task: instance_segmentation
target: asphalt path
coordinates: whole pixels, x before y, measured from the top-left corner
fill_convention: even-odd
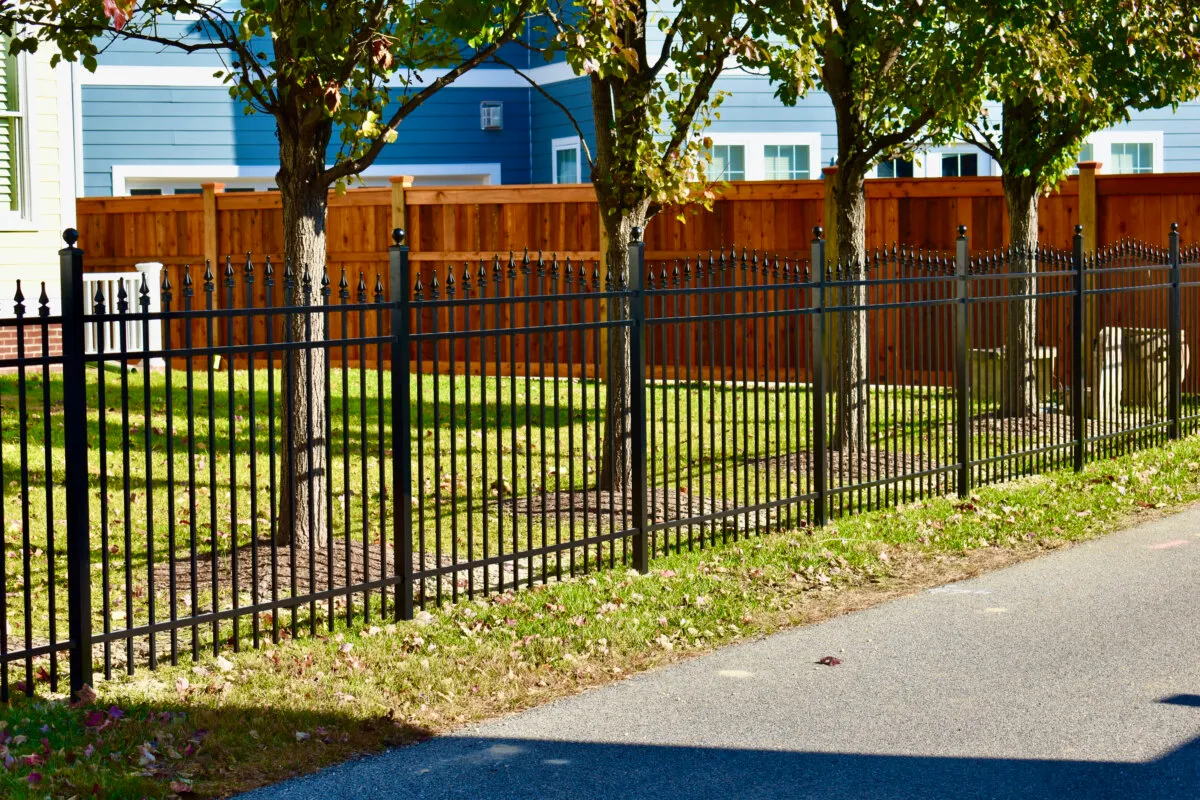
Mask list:
[[[864,611],[737,646],[428,742],[351,762],[245,795],[254,800],[332,800],[336,798],[606,798],[781,798],[862,799],[869,798],[1127,798],[1200,800],[1200,509],[1195,509],[970,580],[943,586]],[[829,654],[842,660],[836,667],[815,663]]]

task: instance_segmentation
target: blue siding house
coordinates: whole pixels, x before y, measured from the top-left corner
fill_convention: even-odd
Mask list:
[[[229,191],[269,191],[277,168],[273,121],[265,115],[247,115],[213,74],[221,62],[214,52],[187,54],[148,43],[120,41],[103,53],[94,74],[75,66],[70,71],[74,125],[76,186],[81,194],[92,196],[199,192],[202,181],[222,181]],[[590,179],[576,128],[543,91],[572,111],[589,146],[595,143],[588,82],[560,60],[547,64],[523,47],[509,46],[505,59],[524,68],[541,91],[502,65],[489,64],[470,72],[414,113],[400,126],[399,137],[361,178],[366,185],[384,185],[390,175],[412,174],[418,184],[582,182]],[[813,93],[791,109],[780,104],[766,78],[733,68],[719,80],[718,89],[728,94],[709,132],[714,142],[713,176],[731,180],[816,179],[836,155],[836,133],[831,104],[822,93]],[[1200,103],[1192,102],[1173,112],[1169,109],[1135,114],[1131,122],[1092,136],[1080,158],[1102,161],[1102,172],[1200,171]],[[996,175],[991,159],[967,144],[931,150],[911,162],[880,164],[878,176]],[[162,34],[201,37],[191,19],[164,20]]]

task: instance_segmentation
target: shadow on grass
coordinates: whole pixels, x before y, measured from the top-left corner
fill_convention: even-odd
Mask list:
[[[8,749],[17,761],[8,769],[0,769],[0,797],[177,797],[183,787],[195,788],[182,794],[189,797],[227,796],[228,791],[265,784],[362,755],[427,739],[432,732],[386,715],[351,714],[344,709],[308,709],[299,701],[294,708],[252,706],[214,701],[122,704],[119,709],[78,708],[18,696],[0,708]],[[207,679],[193,675],[191,693],[220,696],[224,674]],[[30,782],[31,773],[41,776],[36,784]]]

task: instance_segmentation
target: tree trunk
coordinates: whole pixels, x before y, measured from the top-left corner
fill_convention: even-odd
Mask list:
[[[624,327],[610,327],[608,335],[607,376],[601,376],[607,383],[605,430],[599,484],[600,489],[625,494],[631,490],[632,482],[631,416],[630,351],[629,329]],[[615,287],[628,286],[630,277],[629,251],[633,228],[645,228],[649,203],[643,202],[632,208],[614,208],[604,215],[608,247],[604,255],[607,273]],[[609,300],[609,319],[613,321],[627,319],[630,311],[627,301]]]
[[[318,545],[326,534],[326,487],[328,478],[326,461],[325,352],[319,347],[295,349],[285,357],[282,408],[281,500],[276,540],[278,544],[307,548]],[[326,264],[326,214],[328,186],[323,178],[326,137],[317,136],[313,142],[297,142],[281,135],[280,147],[281,167],[277,177],[282,201],[285,254],[297,281],[291,305],[319,305],[321,281]],[[293,314],[286,320],[287,336],[294,342],[318,342],[326,338],[322,313]]]
[[[1003,179],[1008,215],[1013,258],[1009,260],[1009,269],[1013,276],[1009,280],[1008,320],[1005,349],[1006,377],[1001,399],[1001,415],[1008,417],[1017,417],[1032,413],[1037,407],[1036,382],[1036,279],[1028,276],[1036,272],[1036,254],[1038,243],[1038,186],[1032,178],[1006,175]]]
[[[866,411],[869,400],[869,377],[867,373],[867,318],[865,310],[836,313],[830,350],[834,379],[835,408],[833,416],[835,426],[829,447],[844,453],[865,450],[866,436]],[[842,166],[834,181],[838,251],[834,279],[862,281],[865,277],[866,249],[865,239],[866,209],[863,171]],[[865,306],[867,288],[860,286],[840,287],[833,292],[833,302],[843,306]]]

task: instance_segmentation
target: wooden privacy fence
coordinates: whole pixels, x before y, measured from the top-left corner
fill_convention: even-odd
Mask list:
[[[524,293],[537,279],[537,251],[543,251],[550,270],[556,255],[563,285],[568,258],[576,281],[594,279],[600,253],[601,230],[594,192],[590,185],[412,187],[410,178],[395,177],[390,188],[366,188],[330,195],[328,219],[328,266],[334,307],[339,303],[339,283],[344,269],[352,302],[361,279],[373,297],[378,279],[387,293],[387,251],[393,227],[407,229],[413,267],[430,292],[436,274],[444,292],[447,271],[452,268],[461,287],[463,270],[470,271],[475,293],[481,266],[488,280],[487,292]],[[180,307],[184,267],[190,264],[197,309],[205,306],[204,262],[214,262],[214,306],[228,304],[223,277],[226,256],[240,272],[249,253],[259,277],[268,256],[276,266],[276,293],[282,292],[283,231],[280,198],[277,193],[224,193],[222,184],[206,184],[202,195],[79,199],[78,224],[90,271],[132,270],[140,262],[161,262],[175,289],[176,308]],[[825,180],[731,183],[711,208],[662,213],[650,222],[646,234],[647,262],[669,264],[735,246],[799,263],[807,259],[814,226],[825,225],[827,196]],[[1047,247],[1068,248],[1075,224],[1083,224],[1087,251],[1128,238],[1162,246],[1170,223],[1178,222],[1185,243],[1200,237],[1200,174],[1168,174],[1125,176],[1096,175],[1096,163],[1084,163],[1057,191],[1041,200],[1040,239]],[[867,184],[867,245],[873,249],[898,243],[944,253],[952,249],[959,224],[968,226],[973,253],[1008,245],[1005,204],[999,177],[870,180]],[[889,355],[896,348],[882,328],[872,345],[875,376],[887,379]],[[243,281],[237,281],[236,302],[263,302],[261,277],[252,286],[258,297],[246,298]],[[750,328],[727,332],[732,341],[741,341],[754,333]],[[250,332],[236,326],[232,344],[245,344]],[[355,336],[376,334],[375,330],[358,330],[352,318],[345,333]],[[516,280],[509,280],[508,251],[516,253]],[[1187,288],[1184,304],[1200,302],[1200,290]],[[331,334],[342,334],[339,314],[330,314]],[[1187,341],[1200,342],[1200,330],[1187,330]],[[749,278],[735,270],[728,278],[736,284]],[[500,254],[501,281],[495,281],[495,255]],[[525,274],[522,253],[530,249],[529,276]],[[172,341],[182,341],[182,328],[172,331]],[[255,341],[263,341],[264,330],[254,330]],[[517,363],[533,355],[518,351]]]

